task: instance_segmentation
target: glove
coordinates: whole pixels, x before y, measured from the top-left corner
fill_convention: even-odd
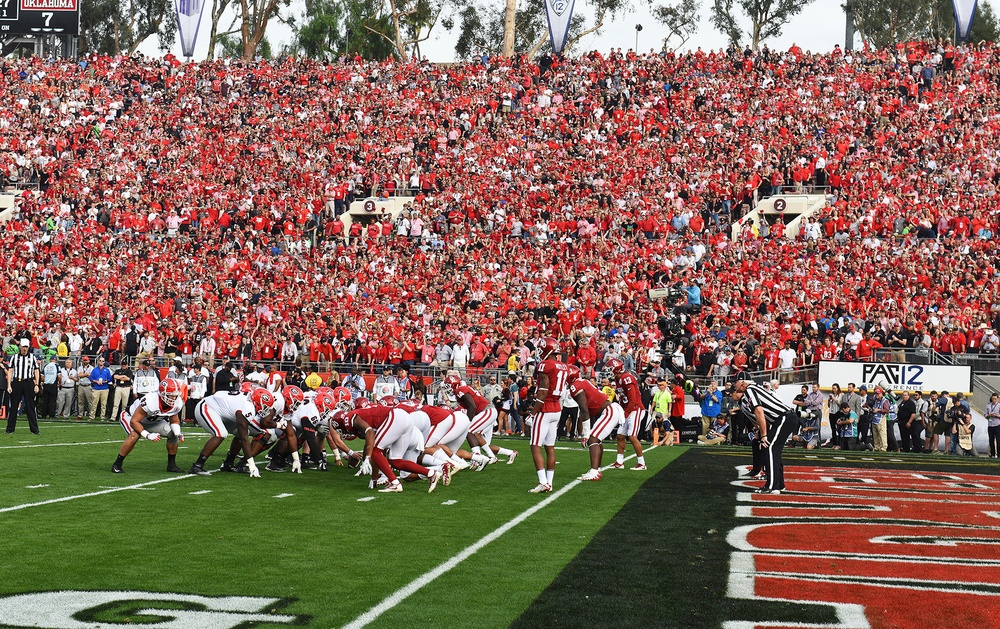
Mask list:
[[[370,457],[365,457],[361,465],[360,470],[363,475],[368,475],[372,474],[373,469],[371,464]]]
[[[247,461],[247,465],[249,470],[249,474],[251,478],[260,478],[260,474],[259,470],[254,461],[251,459]]]
[[[297,452],[294,452],[293,455],[292,472],[300,474],[302,473],[302,468],[300,458]]]
[[[143,431],[142,436],[148,440],[155,442],[161,440],[161,435],[157,433],[151,433],[147,431]]]

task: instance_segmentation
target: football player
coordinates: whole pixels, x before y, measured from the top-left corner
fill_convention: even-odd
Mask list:
[[[464,409],[466,414],[471,420],[467,438],[473,454],[478,455],[482,454],[481,449],[485,447],[485,454],[490,464],[498,463],[497,454],[508,457],[507,464],[512,464],[517,456],[516,450],[493,446],[491,442],[498,414],[494,405],[477,391],[468,385],[463,384],[459,376],[452,374],[445,377],[442,384],[442,392],[449,397],[454,396],[460,408]]]
[[[547,337],[541,340],[538,350],[540,362],[536,365],[535,378],[537,385],[534,402],[528,415],[532,418],[530,446],[539,482],[529,493],[543,493],[552,491],[556,460],[554,447],[561,413],[561,399],[567,388],[568,367],[554,358],[559,349],[559,343],[553,338]]]
[[[441,463],[450,462],[454,467],[452,473],[471,467],[467,461],[472,461],[477,470],[481,470],[488,464],[488,460],[480,454],[475,455],[460,448],[466,437],[471,423],[466,414],[446,407],[419,404],[411,401],[398,403],[399,408],[407,412],[415,427],[421,432],[425,446],[424,454],[430,456]]]
[[[207,460],[233,430],[236,435],[225,460],[219,470],[234,472],[239,471],[234,462],[238,452],[242,449],[250,476],[259,479],[260,473],[253,459],[256,453],[270,446],[277,438],[274,406],[275,398],[266,388],[254,388],[249,395],[238,392],[221,391],[205,398],[196,405],[194,417],[200,426],[211,434],[196,461],[189,470],[189,474],[209,475],[204,466]],[[255,443],[251,443],[252,435]]]
[[[585,481],[599,481],[603,477],[600,470],[603,451],[603,440],[608,438],[613,431],[623,424],[625,419],[623,410],[620,405],[612,402],[608,396],[587,380],[580,377],[579,367],[570,366],[567,379],[570,384],[569,389],[570,394],[579,405],[579,417],[583,444],[589,448],[591,465],[591,469],[577,479]]]
[[[632,445],[636,453],[638,463],[630,469],[637,471],[646,470],[642,447],[638,437],[640,431],[645,410],[643,405],[637,376],[633,373],[625,370],[624,363],[619,359],[613,358],[607,361],[604,368],[608,372],[616,386],[616,402],[623,408],[625,421],[618,433],[617,440],[617,455],[616,462],[610,466],[614,469],[623,469],[626,441]]]
[[[414,437],[419,435],[405,410],[376,404],[348,411],[336,411],[330,421],[331,430],[337,432],[341,438],[363,438],[365,443],[358,475],[372,475],[370,487],[375,488],[377,479],[376,470],[380,471],[390,483],[378,491],[384,493],[402,492],[402,486],[392,469],[393,465],[400,470],[424,476],[429,480],[429,493],[433,491],[446,474],[450,474],[450,467],[425,467],[404,458],[408,450],[423,450],[422,438],[415,444]]]
[[[183,440],[180,428],[180,412],[184,404],[181,394],[181,385],[175,380],[168,378],[161,381],[157,392],[150,392],[137,398],[128,409],[121,412],[119,420],[127,436],[112,467],[113,473],[123,473],[123,462],[141,437],[151,441],[158,441],[166,436],[167,472],[184,472],[176,464],[176,455],[179,442]]]

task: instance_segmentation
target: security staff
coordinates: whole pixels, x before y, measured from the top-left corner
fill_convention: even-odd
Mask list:
[[[8,378],[7,391],[9,395],[9,404],[7,412],[7,419],[6,434],[14,433],[19,406],[23,400],[30,430],[34,434],[39,434],[36,411],[36,399],[40,386],[40,369],[38,359],[30,353],[31,347],[30,341],[26,338],[21,338],[19,345],[19,354],[9,357],[8,364]]]
[[[755,492],[768,494],[779,493],[785,489],[781,456],[784,445],[789,436],[799,427],[799,421],[794,409],[786,404],[773,392],[749,380],[743,380],[734,384],[733,397],[740,405],[741,411],[755,422],[761,436],[759,446],[765,450],[766,457],[767,479],[765,485]]]

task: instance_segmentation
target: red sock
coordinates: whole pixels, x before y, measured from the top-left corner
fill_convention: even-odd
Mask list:
[[[388,479],[390,483],[396,480],[396,477],[388,461],[381,450],[375,449],[370,456],[373,463]]]
[[[397,459],[391,461],[395,468],[400,470],[425,476],[429,476],[430,470],[427,468],[409,460]]]

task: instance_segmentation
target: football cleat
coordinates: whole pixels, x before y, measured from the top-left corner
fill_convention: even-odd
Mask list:
[[[455,465],[449,462],[450,463],[445,463],[442,467],[442,481],[445,487],[451,484],[452,477],[455,471]]]
[[[546,493],[552,491],[552,485],[540,483],[533,488],[529,490],[529,493]]]
[[[310,458],[305,458],[302,462],[302,469],[319,469],[319,462],[314,461]]]
[[[399,493],[403,491],[402,484],[397,480],[378,490],[379,493]]]
[[[188,474],[195,475],[208,476],[211,474],[206,471],[202,465],[194,464],[188,469]]]
[[[442,479],[443,473],[437,470],[430,470],[430,474],[428,477],[429,484],[428,493],[432,493],[436,489],[438,482]]]
[[[584,481],[598,481],[602,479],[602,474],[599,470],[591,469],[586,473],[578,477],[577,480]]]
[[[633,471],[643,471],[647,470],[647,468],[645,464],[637,464],[630,469]]]
[[[780,495],[782,490],[772,490],[764,488],[761,488],[754,491],[755,494],[759,494]]]
[[[320,471],[324,472],[328,471],[328,464],[326,460],[325,459],[320,461],[317,465],[317,469]]]
[[[230,463],[223,462],[219,469],[222,472],[227,472],[236,473],[240,471],[236,466]]]
[[[470,463],[460,458],[456,457],[453,461],[454,468],[452,474],[456,473],[461,470],[468,469],[471,467]]]
[[[124,471],[120,465],[116,464],[112,466],[111,471],[114,473],[119,474],[124,472]]]
[[[624,465],[623,463],[615,462],[608,467],[611,469],[624,469]]]
[[[183,470],[176,465],[174,464],[172,465],[168,465],[166,469],[167,472],[178,473],[183,473]]]
[[[285,466],[281,463],[272,460],[265,466],[265,470],[272,472],[280,473],[285,471]]]
[[[488,458],[487,463],[488,465],[492,465],[498,463],[498,459],[496,456],[492,456]]]
[[[509,465],[513,464],[515,460],[518,455],[518,451],[514,450],[513,450],[511,454],[509,456],[507,463]]]

